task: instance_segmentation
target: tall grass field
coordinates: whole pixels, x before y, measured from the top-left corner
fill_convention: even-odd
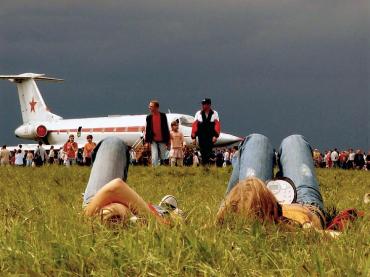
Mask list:
[[[24,168],[0,167],[0,276],[370,276],[370,205],[363,202],[364,193],[370,192],[370,172],[318,169],[317,173],[326,206],[341,210],[352,206],[365,211],[365,217],[357,221],[335,240],[312,230],[285,231],[277,226],[257,222],[229,224],[221,227],[214,224],[217,210],[225,191],[231,168],[168,168],[130,167],[128,182],[147,202],[156,203],[166,194],[173,194],[178,198],[180,207],[187,212],[188,222],[170,227],[160,225],[152,220],[145,226],[134,225],[109,227],[102,225],[98,219],[90,220],[82,216],[82,197],[90,172],[90,167],[71,167],[46,166],[42,168]]]

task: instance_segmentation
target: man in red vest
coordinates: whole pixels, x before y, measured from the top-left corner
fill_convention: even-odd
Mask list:
[[[155,100],[151,100],[149,106],[150,114],[146,118],[145,141],[146,143],[151,145],[152,166],[156,166],[165,159],[165,155],[170,142],[170,136],[168,123],[167,119],[166,114],[159,111],[159,102]]]

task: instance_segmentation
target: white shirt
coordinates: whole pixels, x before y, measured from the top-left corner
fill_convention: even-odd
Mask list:
[[[334,150],[331,154],[331,159],[333,162],[338,160],[339,157],[337,152],[335,151]]]
[[[35,153],[38,153],[41,157],[42,161],[46,161],[45,160],[47,157],[46,150],[41,146],[39,146]]]
[[[350,161],[354,161],[355,153],[353,152],[349,154],[349,156],[348,160]]]
[[[194,165],[198,165],[199,163],[199,161],[198,156],[194,155],[193,158],[193,163]]]
[[[21,153],[16,153],[15,156],[15,165],[23,165],[23,159],[24,155]]]
[[[219,116],[217,112],[218,111],[213,110],[212,109],[213,113],[211,117],[210,122],[215,122],[216,120],[219,121]],[[202,111],[201,110],[197,112],[194,117],[195,117],[195,120],[199,121],[197,122],[202,122],[203,120],[202,115]]]
[[[225,161],[229,161],[230,159],[230,153],[227,151],[225,151],[224,154],[224,159]]]

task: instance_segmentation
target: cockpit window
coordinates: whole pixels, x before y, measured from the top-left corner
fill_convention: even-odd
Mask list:
[[[190,116],[181,116],[179,119],[181,125],[187,127],[192,127],[192,125],[194,121],[194,117]]]

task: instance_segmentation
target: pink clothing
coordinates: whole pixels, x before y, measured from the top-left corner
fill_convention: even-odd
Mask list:
[[[183,150],[184,142],[184,137],[182,133],[183,132],[177,132],[171,131],[170,134],[171,145],[170,156],[172,158],[181,158],[181,160],[184,156]]]

